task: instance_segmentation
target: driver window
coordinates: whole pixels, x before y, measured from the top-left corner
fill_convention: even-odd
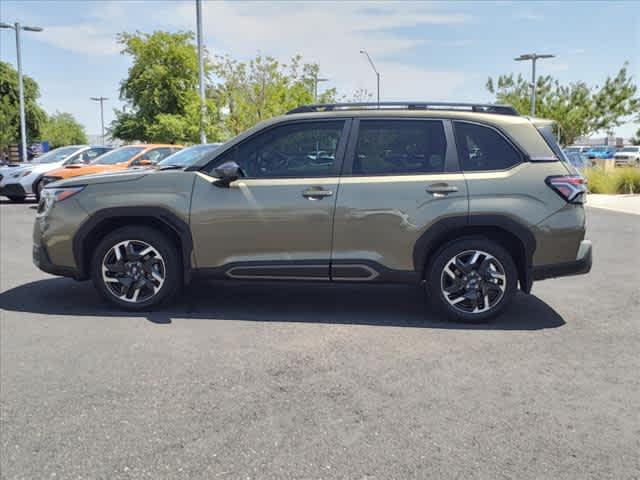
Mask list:
[[[330,176],[334,174],[334,166],[336,153],[343,129],[344,121],[329,121],[327,122],[305,122],[280,126],[269,130],[242,143],[224,155],[217,163],[218,165],[230,161],[235,161],[243,170],[247,178],[315,177]]]

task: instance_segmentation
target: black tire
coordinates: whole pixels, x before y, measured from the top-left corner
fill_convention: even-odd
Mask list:
[[[7,196],[7,197],[11,202],[20,203],[25,201],[26,197],[24,196]]]
[[[91,262],[91,278],[96,288],[107,301],[123,309],[135,311],[147,310],[168,300],[180,291],[183,281],[182,266],[177,246],[160,231],[149,227],[126,226],[114,231],[106,236],[95,249]],[[159,290],[149,298],[136,302],[121,300],[107,285],[103,278],[102,265],[104,259],[114,246],[127,240],[146,243],[158,252],[162,258],[163,264],[164,283],[160,286]],[[117,287],[122,288],[119,284],[115,283]]]
[[[43,187],[42,180],[39,180],[34,186],[34,188],[33,188],[35,196],[36,202],[39,202],[40,200],[41,194]]]
[[[483,237],[465,237],[450,242],[443,246],[430,261],[425,273],[425,278],[427,282],[427,292],[432,305],[452,320],[467,323],[483,323],[500,314],[512,301],[517,289],[518,276],[516,265],[510,254],[499,244]],[[501,296],[495,293],[495,304],[491,305],[489,309],[475,313],[462,311],[467,304],[466,300],[458,308],[447,301],[443,287],[444,270],[451,260],[470,251],[481,251],[491,255],[498,261],[504,273],[504,287]],[[460,279],[461,284],[466,283]],[[492,277],[491,282],[495,281]]]

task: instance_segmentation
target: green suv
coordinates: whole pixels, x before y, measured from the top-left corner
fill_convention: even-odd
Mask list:
[[[46,185],[34,226],[33,260],[45,272],[91,281],[107,300],[125,309],[143,310],[165,301],[196,277],[205,276],[224,279],[423,284],[433,304],[452,319],[481,322],[505,310],[518,289],[529,293],[534,280],[589,272],[591,265],[591,243],[585,239],[584,181],[567,160],[553,138],[551,121],[519,116],[512,107],[497,105],[425,103],[339,104],[305,106],[259,124],[186,167],[179,166],[82,177]]]

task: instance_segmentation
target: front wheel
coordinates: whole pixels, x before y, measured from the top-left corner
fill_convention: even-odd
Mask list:
[[[437,307],[451,319],[471,323],[479,323],[487,321],[502,312],[509,304],[515,295],[518,279],[516,266],[510,254],[501,246],[495,242],[482,238],[465,238],[448,243],[436,255],[427,270],[427,286],[430,299]]]
[[[177,247],[161,232],[153,228],[129,226],[121,228],[106,236],[96,248],[92,261],[92,279],[95,286],[104,298],[122,308],[129,310],[144,310],[161,303],[177,293],[182,284],[182,271]]]
[[[24,202],[26,197],[24,196],[7,196],[8,199],[12,202],[18,203],[23,202]]]

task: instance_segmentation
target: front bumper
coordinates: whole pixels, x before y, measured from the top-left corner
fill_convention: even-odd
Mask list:
[[[73,268],[55,265],[51,261],[45,246],[34,244],[32,250],[32,258],[34,265],[44,272],[54,275],[69,277],[76,279],[80,279],[77,270]]]
[[[577,253],[575,261],[565,262],[555,264],[538,266],[533,267],[532,275],[534,280],[541,280],[558,277],[586,274],[591,270],[592,264],[592,244],[590,240],[582,240]]]
[[[13,183],[9,184],[5,184],[0,187],[0,196],[14,197],[12,196],[19,197],[23,197],[28,195],[28,193],[23,186],[19,183]]]

